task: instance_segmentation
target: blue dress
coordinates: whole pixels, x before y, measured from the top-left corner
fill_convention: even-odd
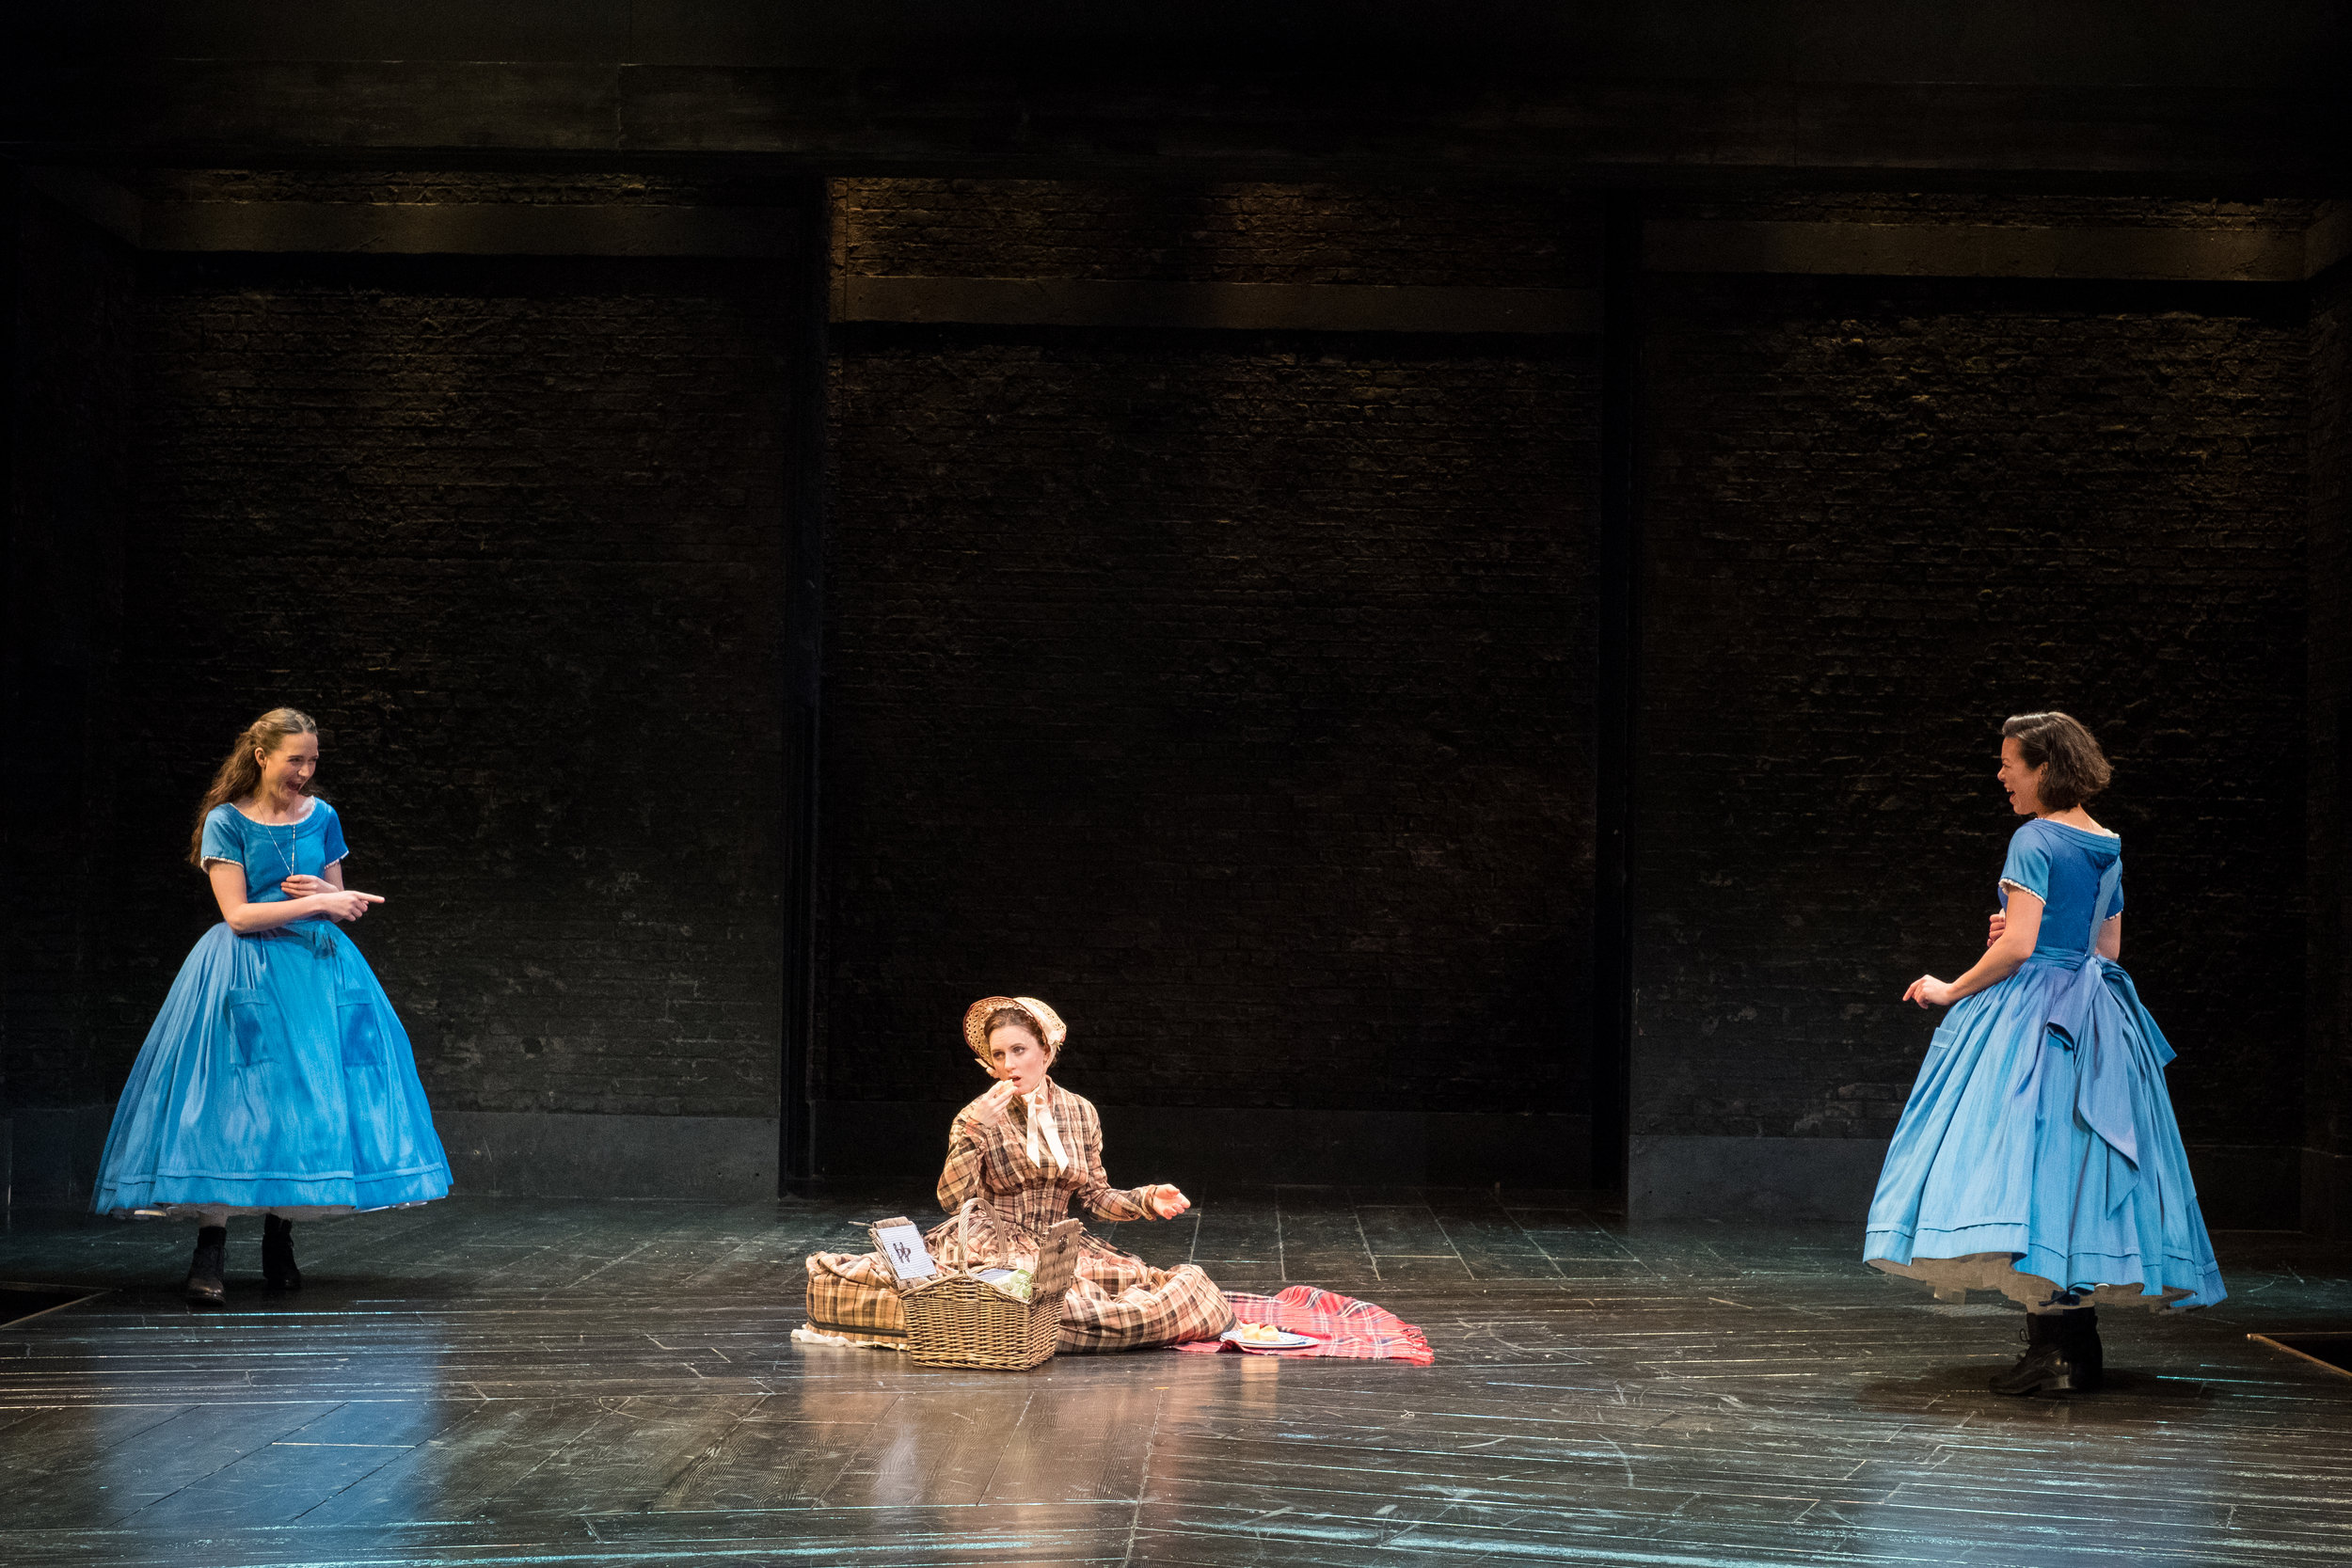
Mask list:
[[[1933,1036],[1889,1149],[1868,1216],[1866,1260],[1947,1291],[1992,1288],[2036,1307],[2098,1304],[2185,1307],[2210,1305],[2225,1295],[2162,1073],[2174,1054],[2121,966],[2095,955],[2096,934],[2122,907],[2120,838],[2038,818],[2015,831],[2002,875],[2001,904],[2019,887],[2044,900],[2037,948],[2016,974],[1954,1005]]]
[[[92,1198],[96,1212],[126,1216],[223,1208],[302,1218],[424,1202],[446,1195],[450,1174],[403,1026],[367,962],[335,922],[309,919],[245,937],[219,923],[199,939],[172,985],[119,1101]],[[308,815],[295,824],[262,825],[224,803],[204,820],[201,855],[242,864],[252,902],[285,901],[282,880],[295,872],[319,877],[346,851],[334,808],[315,798]]]

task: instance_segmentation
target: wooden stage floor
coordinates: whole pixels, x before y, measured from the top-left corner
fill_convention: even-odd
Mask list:
[[[2352,1380],[2247,1340],[2247,1333],[2352,1324],[2352,1255],[2286,1234],[2218,1237],[2233,1299],[2183,1319],[2109,1315],[2110,1391],[2067,1402],[1997,1400],[1983,1380],[2016,1354],[2021,1316],[2001,1303],[1940,1304],[1856,1262],[1856,1227],[1628,1228],[1581,1195],[1286,1189],[1207,1196],[1198,1216],[1119,1235],[1157,1259],[1195,1259],[1236,1289],[1306,1280],[1377,1299],[1429,1331],[1436,1367],[1151,1354],[1057,1360],[1027,1375],[918,1370],[892,1354],[796,1345],[803,1251],[857,1244],[856,1222],[908,1206],[910,1194],[749,1206],[469,1200],[296,1229],[311,1287],[292,1299],[262,1293],[256,1224],[231,1233],[231,1311],[197,1316],[176,1302],[189,1228],[18,1212],[0,1242],[0,1280],[104,1287],[103,1296],[0,1327],[0,1560],[11,1568],[120,1564],[1316,1564],[1513,1563],[2316,1564],[2352,1562]]]

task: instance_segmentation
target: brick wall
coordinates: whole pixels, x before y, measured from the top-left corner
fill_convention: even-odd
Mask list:
[[[2310,686],[2311,911],[2307,1145],[2335,1155],[2352,1155],[2352,884],[2345,863],[2352,823],[2352,766],[2347,765],[2347,725],[2352,723],[2352,268],[2340,264],[2316,285],[2311,321],[2311,544]]]
[[[1042,994],[1072,1021],[1069,1081],[1107,1103],[1430,1110],[1581,1108],[1589,942],[1594,360],[1589,341],[872,327],[837,335],[826,661],[824,1024],[816,1079],[822,1099],[959,1099],[981,1084],[955,1035],[962,1006],[992,990]],[[1590,223],[1518,245],[1557,204],[1505,210],[1481,233],[1471,201],[1248,186],[1175,194],[986,182],[870,182],[841,186],[836,239],[852,268],[881,272],[1377,282],[1574,277]]]
[[[979,1084],[953,1037],[963,1003],[995,988],[1047,995],[1073,1022],[1070,1082],[1111,1104],[1454,1110],[1584,1108],[1592,792],[1595,345],[1586,341],[861,326],[834,335],[816,1092],[837,1101],[954,1100]],[[181,856],[190,804],[229,736],[262,705],[290,700],[326,723],[325,785],[350,821],[354,879],[393,897],[358,934],[413,1027],[431,1091],[446,1109],[771,1115],[779,1085],[782,541],[788,295],[772,262],[146,258],[34,200],[16,237],[9,701],[21,722],[73,737],[55,776],[21,777],[19,818],[66,826],[10,845],[20,887],[60,890],[56,915],[12,942],[6,1094],[17,1105],[108,1098],[210,903]],[[1893,1001],[1912,974],[1968,962],[2010,821],[1987,777],[1999,716],[2055,704],[2098,721],[2120,767],[2102,814],[2130,838],[2130,965],[2183,1054],[2171,1083],[2193,1142],[2293,1141],[2270,1122],[2304,1080],[2304,877],[2332,897],[2312,937],[2311,1142],[2344,1150],[2341,777],[2343,520],[2344,282],[2292,290],[1653,277],[1636,1132],[1868,1136],[1892,1125],[1929,1027]],[[836,264],[862,274],[1584,287],[1594,282],[1591,205],[1552,192],[859,180],[835,185]],[[156,176],[159,198],[756,204],[764,187],[614,176],[253,175]],[[1998,221],[2025,206],[1860,196],[1725,214]],[[2166,221],[2289,225],[2301,210],[2206,203]],[[2129,221],[2129,202],[2032,206],[2036,221]]]
[[[834,182],[834,239],[836,266],[851,275],[1129,279],[1247,283],[1581,287],[1596,281],[1597,234],[1592,200],[1567,193],[1458,186],[1117,182],[957,180],[852,180]]]
[[[322,169],[159,168],[122,172],[119,177],[151,200],[197,202],[291,202],[338,204],[675,207],[682,206],[773,207],[790,203],[787,182],[773,176],[648,174],[642,171],[550,171],[516,172],[442,169]]]
[[[2305,391],[2301,301],[2292,291],[1730,277],[1656,279],[1649,364],[1647,671],[1640,777],[1636,1132],[1841,1137],[1890,1132],[1931,1023],[1896,1000],[1918,972],[1955,975],[1978,952],[2011,818],[1990,779],[2005,713],[2060,706],[2092,722],[2118,765],[2115,789],[2093,809],[2127,839],[2127,964],[2182,1055],[2169,1079],[2190,1141],[2291,1143],[2276,1115],[2297,1083],[2300,1040]]]
[[[115,773],[107,716],[115,700],[130,362],[135,333],[134,258],[128,249],[42,198],[8,187],[7,340],[12,374],[6,437],[8,456],[5,701],[10,739],[5,836],[9,906],[0,1051],[0,1106],[61,1104],[92,1098],[93,998],[103,978],[89,963],[89,935],[114,917],[114,902],[97,888],[111,816]]]
[[[1652,204],[1651,215],[1665,218],[1840,223],[1879,226],[1941,226],[2043,228],[2157,229],[2168,230],[2276,230],[2298,239],[2316,215],[2317,203],[2310,199],[2153,199],[2142,196],[2026,195],[1981,193],[1849,191],[1747,191],[1662,199]]]
[[[136,491],[126,576],[125,716],[113,751],[122,791],[113,851],[129,911],[101,933],[105,1017],[82,1087],[111,1095],[189,941],[215,917],[201,879],[179,862],[194,800],[229,739],[255,711],[283,701],[311,711],[324,728],[320,783],[346,817],[352,883],[390,897],[355,933],[409,1023],[429,1091],[444,1109],[773,1116],[780,978],[778,684],[783,306],[770,266],[754,262],[149,258],[141,302]]]

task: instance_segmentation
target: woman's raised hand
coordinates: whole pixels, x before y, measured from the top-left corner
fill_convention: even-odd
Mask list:
[[[326,893],[305,895],[316,898],[319,913],[339,922],[355,922],[364,914],[371,904],[379,904],[385,901],[382,896],[365,893],[329,889]]]
[[[1989,932],[1986,944],[1988,948],[1995,944],[2004,933],[2007,926],[2007,916],[2005,911],[1996,911],[1990,916]]]
[[[1174,1219],[1190,1209],[1189,1201],[1182,1192],[1172,1185],[1163,1184],[1157,1186],[1150,1200],[1152,1211],[1160,1219]]]
[[[1950,1005],[1952,988],[1950,983],[1941,980],[1931,974],[1924,974],[1910,985],[1901,999],[1906,1002],[1915,1002],[1923,1008],[1933,1006],[1946,1006]]]
[[[281,887],[291,899],[328,894],[342,891],[333,883],[322,878],[302,874],[293,874],[282,879]]]

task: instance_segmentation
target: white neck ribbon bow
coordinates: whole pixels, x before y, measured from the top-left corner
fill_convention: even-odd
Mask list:
[[[1048,1153],[1057,1173],[1068,1170],[1070,1162],[1049,1106],[1051,1085],[1048,1080],[1027,1096],[1020,1096],[1026,1112],[1026,1157],[1031,1164],[1043,1169]]]

